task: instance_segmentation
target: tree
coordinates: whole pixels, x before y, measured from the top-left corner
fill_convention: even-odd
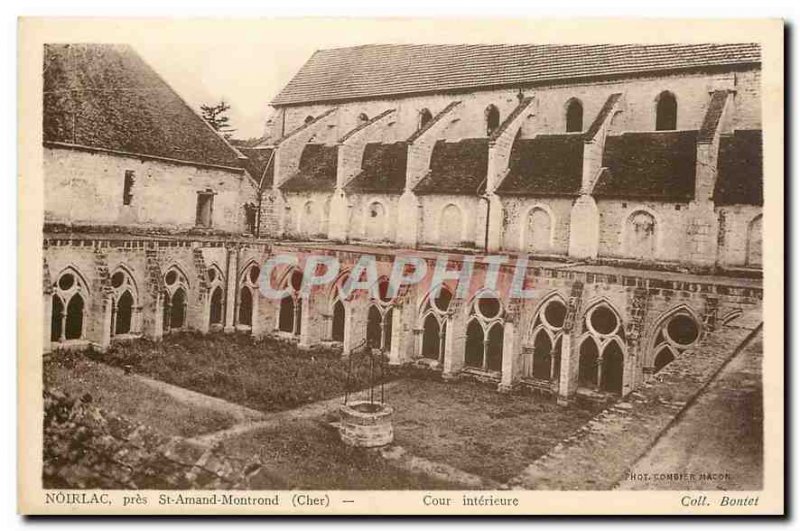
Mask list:
[[[220,102],[214,105],[206,105],[204,104],[200,106],[201,111],[201,115],[212,128],[219,133],[226,139],[230,139],[232,135],[236,130],[230,125],[227,113],[231,106],[222,99]]]

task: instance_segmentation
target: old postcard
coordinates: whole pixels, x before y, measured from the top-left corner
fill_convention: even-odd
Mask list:
[[[492,515],[591,514],[772,515],[784,513],[783,182],[783,26],[781,21],[290,19],[283,20],[31,19],[19,21],[19,511],[26,514],[215,514]]]

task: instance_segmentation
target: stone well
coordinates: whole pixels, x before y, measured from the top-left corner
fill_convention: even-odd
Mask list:
[[[392,417],[393,409],[388,405],[366,401],[359,401],[342,406],[340,410],[341,420],[339,431],[342,441],[351,446],[362,447],[376,447],[388,445],[393,441]]]

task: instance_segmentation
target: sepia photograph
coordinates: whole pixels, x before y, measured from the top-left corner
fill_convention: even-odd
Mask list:
[[[266,513],[466,514],[484,509],[507,514],[606,512],[597,506],[630,497],[627,513],[759,514],[783,512],[783,331],[764,327],[768,305],[782,328],[782,293],[765,296],[768,277],[782,289],[783,29],[780,21],[744,23],[742,33],[709,24],[708,32],[660,32],[655,41],[595,21],[585,41],[573,32],[566,41],[510,24],[513,39],[474,39],[458,24],[430,39],[425,20],[256,21],[124,21],[91,39],[94,26],[65,19],[26,19],[20,27],[20,149],[32,149],[19,200],[35,204],[18,245],[37,248],[21,268],[20,297],[31,300],[20,337],[20,386],[25,438],[23,505],[35,513],[207,513],[216,511]],[[398,505],[370,506],[369,497],[398,493]],[[199,38],[209,26],[242,39]],[[548,495],[564,496],[549,509],[531,501]],[[269,50],[253,37],[264,29]],[[341,32],[349,24],[369,31]]]

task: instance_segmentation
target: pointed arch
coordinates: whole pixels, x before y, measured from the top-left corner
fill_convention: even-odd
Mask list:
[[[222,287],[218,285],[213,288],[210,301],[209,324],[212,325],[223,325],[224,293]]]
[[[489,104],[486,108],[484,112],[485,118],[486,130],[487,136],[491,136],[498,128],[500,124],[500,113],[498,108],[493,104]]]
[[[664,312],[655,320],[648,333],[647,347],[644,356],[644,366],[655,373],[662,369],[665,365],[680,356],[682,352],[698,343],[703,333],[703,321],[691,307],[685,304],[680,304]],[[672,356],[669,360],[665,362],[668,353]],[[657,360],[661,355],[661,361]]]
[[[168,291],[172,292],[182,283],[185,287],[186,290],[191,289],[191,283],[189,277],[186,273],[184,268],[178,262],[172,262],[168,267],[164,269],[164,277],[163,275],[164,282]],[[170,273],[175,273],[174,282],[168,282],[168,277],[171,277]]]
[[[551,208],[547,205],[538,203],[528,208],[521,224],[520,239],[520,249],[529,252],[547,252],[552,249],[555,223],[555,218]]]
[[[656,110],[655,131],[668,131],[677,129],[678,104],[675,95],[669,91],[663,91],[657,96],[655,106]]]
[[[332,327],[331,338],[333,341],[342,342],[344,341],[345,327],[345,310],[343,302],[337,299],[334,303],[332,315]]]
[[[576,98],[570,98],[565,105],[565,130],[567,133],[576,132],[583,132],[583,116],[584,112],[582,102]]]
[[[417,129],[420,130],[422,129],[432,120],[433,116],[431,112],[428,108],[424,108],[419,111],[418,120],[418,125]]]
[[[643,207],[634,209],[625,219],[623,230],[623,252],[626,256],[642,260],[651,260],[656,258],[658,251],[659,224],[656,216],[654,212]]]
[[[763,237],[762,220],[762,214],[758,214],[748,223],[746,239],[746,252],[745,265],[752,267],[761,267],[763,262],[762,251],[762,241]]]
[[[460,206],[454,203],[450,202],[440,210],[438,224],[437,224],[439,239],[439,244],[448,247],[459,247],[464,239],[464,222],[465,218],[462,210]]]

